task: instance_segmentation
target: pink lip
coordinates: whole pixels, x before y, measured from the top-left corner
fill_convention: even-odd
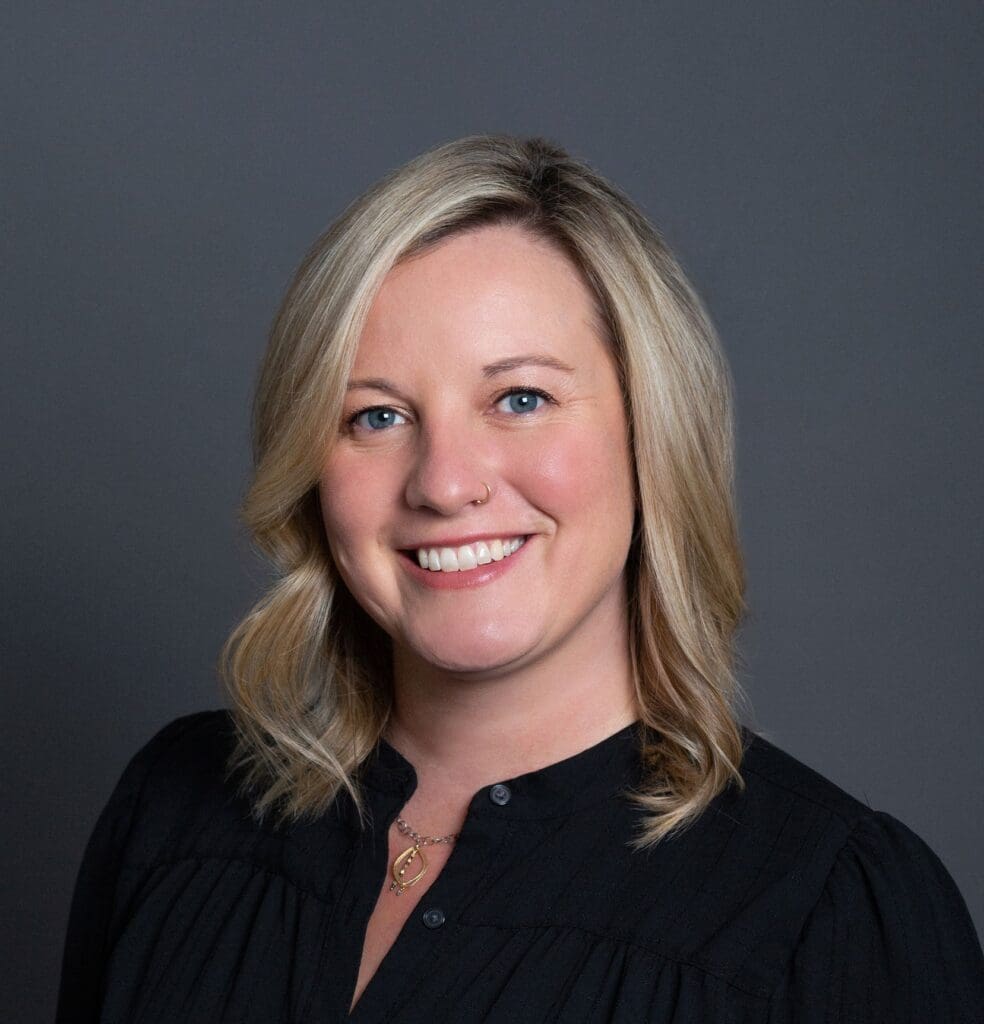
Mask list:
[[[519,559],[534,540],[531,535],[523,545],[512,554],[497,562],[493,562],[462,572],[447,572],[422,569],[416,561],[405,557],[401,557],[401,562],[412,579],[432,589],[448,590],[463,589],[479,586],[495,581],[511,569],[515,561]],[[469,542],[469,540],[451,542],[442,546],[451,547]],[[425,546],[436,547],[441,542]],[[484,534],[480,538],[496,535]]]

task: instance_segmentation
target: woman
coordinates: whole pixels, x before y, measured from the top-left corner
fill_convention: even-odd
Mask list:
[[[686,1021],[979,1021],[984,989],[981,950],[960,894],[936,856],[898,820],[869,808],[737,723],[732,639],[742,611],[743,578],[733,510],[731,410],[727,369],[700,302],[651,227],[629,201],[587,167],[540,140],[475,136],[423,155],[370,189],[313,247],[295,277],[273,328],[255,405],[255,474],[244,517],[281,572],[278,582],[230,638],[223,667],[232,709],[191,715],[167,725],[131,762],[96,827],[79,875],[65,948],[59,1021]]]

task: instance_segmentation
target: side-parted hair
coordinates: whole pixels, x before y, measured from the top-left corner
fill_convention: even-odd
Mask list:
[[[740,787],[743,740],[736,709],[743,695],[735,677],[735,633],[744,612],[744,573],[735,517],[731,378],[712,325],[698,297],[658,234],[632,202],[591,168],[544,139],[479,134],[425,152],[381,180],[348,207],[308,251],[291,283],[273,324],[253,407],[254,475],[240,513],[258,545],[277,567],[276,581],[225,642],[220,665],[238,735],[228,766],[259,820],[274,810],[279,823],[325,812],[344,787],[365,816],[357,771],[385,731],[392,704],[392,641],[346,590],[330,554],[318,503],[317,483],[339,428],[346,387],[370,304],[389,270],[454,234],[492,224],[514,224],[566,253],[590,286],[620,378],[632,444],[638,512],[625,573],[634,677],[645,779],[630,796],[646,811],[633,846],[643,848],[688,825],[731,780]]]

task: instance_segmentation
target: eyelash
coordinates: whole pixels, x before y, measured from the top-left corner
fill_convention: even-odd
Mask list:
[[[495,399],[494,404],[498,405],[502,400],[514,394],[532,394],[542,398],[547,404],[556,404],[554,397],[549,393],[539,388],[533,387],[514,387],[503,392]],[[346,421],[346,425],[350,431],[356,429],[356,422],[359,417],[368,412],[392,409],[392,407],[385,405],[372,405],[361,408],[350,415]],[[366,432],[383,433],[384,429],[374,431],[370,429]],[[519,417],[526,414],[514,414]]]

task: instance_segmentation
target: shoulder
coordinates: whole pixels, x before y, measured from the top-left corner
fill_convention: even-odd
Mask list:
[[[774,810],[780,807],[784,815],[797,815],[814,824],[818,833],[830,836],[830,856],[824,860],[824,881],[829,884],[838,873],[847,881],[849,865],[877,868],[887,881],[891,875],[898,882],[911,884],[917,876],[933,875],[940,881],[946,873],[940,858],[920,836],[901,820],[860,800],[812,768],[759,735],[749,734],[750,739],[742,769],[747,788],[747,802]],[[868,886],[871,881],[855,876],[854,882]]]
[[[741,767],[741,773],[746,785],[746,798],[756,804],[798,809],[802,813],[830,819],[844,830],[850,830],[860,821],[869,817],[875,813],[873,809],[820,773],[761,735],[744,728],[745,751]]]
[[[151,861],[166,847],[173,849],[176,843],[202,833],[207,824],[238,822],[242,827],[249,823],[249,806],[239,795],[228,769],[230,755],[234,749],[236,732],[231,713],[225,709],[212,709],[181,716],[165,724],[136,750],[127,764],[103,814],[126,819],[124,860],[129,861]]]
[[[199,711],[180,716],[164,724],[152,736],[139,746],[130,761],[130,765],[140,765],[150,769],[159,758],[179,753],[183,756],[192,755],[202,751],[202,740],[210,748],[233,736],[234,726],[231,714],[226,708]]]
[[[752,847],[745,874],[747,915],[750,903],[758,903],[751,916],[757,923],[741,938],[748,955],[736,958],[737,975],[758,991],[775,991],[777,1003],[803,998],[801,979],[818,975],[823,985],[838,985],[843,1013],[859,1012],[860,1000],[874,996],[894,1006],[893,987],[922,984],[912,1000],[926,999],[929,1008],[939,985],[928,976],[919,982],[912,964],[931,964],[940,953],[949,957],[955,984],[984,991],[984,971],[979,944],[967,908],[950,874],[930,846],[906,824],[886,812],[874,809],[795,757],[759,735],[746,731],[746,750],[741,769],[745,790],[725,796],[716,809],[735,817],[734,835]],[[796,992],[788,988],[796,978]]]
[[[129,790],[135,790],[139,801],[152,795],[155,800],[164,799],[177,794],[181,789],[193,787],[197,792],[214,783],[217,776],[224,772],[223,765],[234,745],[235,729],[231,714],[226,709],[214,709],[184,715],[165,724],[137,749],[127,764],[120,782]]]
[[[926,874],[949,878],[938,856],[918,834],[895,816],[870,806],[770,741],[746,730],[747,744],[741,770],[746,788],[734,805],[742,809],[742,820],[749,825],[771,823],[772,830],[793,831],[803,838],[784,866],[800,874],[813,862],[817,863],[816,880],[826,885],[849,864],[858,863],[880,871],[885,879],[908,885],[917,877]],[[871,879],[858,878],[854,880],[870,892]]]
[[[829,897],[840,886],[840,895],[846,899],[853,896],[897,898],[917,885],[932,895],[956,887],[935,850],[914,830],[890,813],[871,807],[789,753],[759,735],[749,732],[742,773],[747,788],[740,801],[745,807],[745,821],[771,821],[775,830],[779,820],[783,831],[794,831],[803,838],[785,867],[800,875],[815,861],[817,870],[811,875]],[[812,889],[808,895],[819,899],[823,893]]]

